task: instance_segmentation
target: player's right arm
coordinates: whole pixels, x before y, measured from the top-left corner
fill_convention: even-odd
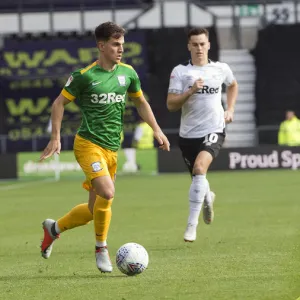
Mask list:
[[[50,157],[55,153],[59,154],[61,149],[60,133],[62,120],[64,112],[64,106],[71,102],[71,101],[61,94],[60,94],[53,103],[51,111],[51,119],[52,125],[51,138],[47,146],[44,150],[40,158],[40,162],[41,161]]]
[[[184,104],[189,98],[190,97],[200,89],[203,87],[203,80],[200,78],[194,82],[193,86],[189,89],[187,91],[183,92],[183,87],[179,72],[178,72],[177,68],[174,68],[171,74],[170,78],[170,82],[168,91],[167,102],[167,107],[169,111],[174,112],[180,110],[181,108]]]
[[[44,150],[40,157],[40,162],[50,157],[55,153],[59,154],[61,149],[61,138],[60,133],[61,129],[61,125],[64,113],[64,106],[72,101],[79,95],[80,89],[80,73],[74,72],[69,78],[64,88],[60,94],[52,104],[51,113],[51,119],[52,125],[51,138],[47,146]]]

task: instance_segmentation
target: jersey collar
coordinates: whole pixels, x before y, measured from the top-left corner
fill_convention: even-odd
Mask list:
[[[189,64],[193,66],[192,60],[190,58],[189,63]],[[208,64],[212,63],[211,62],[210,58],[209,60],[208,58]]]

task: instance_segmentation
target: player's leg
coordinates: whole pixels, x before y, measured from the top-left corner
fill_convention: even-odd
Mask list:
[[[208,189],[208,182],[206,178],[206,174],[209,167],[213,159],[212,155],[206,151],[201,151],[197,156],[193,166],[192,173],[192,181],[189,192],[189,202],[190,210],[189,214],[187,227],[184,236],[184,240],[188,242],[193,242],[196,238],[196,231],[199,217],[204,200],[206,194]]]
[[[107,238],[111,219],[112,213],[111,207],[114,195],[114,182],[116,177],[117,163],[117,152],[107,152],[106,155],[107,168],[109,173],[109,176],[100,177],[93,179],[92,183],[97,195],[96,201],[94,207],[94,225],[95,229],[96,249],[96,261],[98,269],[103,272],[112,272],[112,265],[110,260],[108,251],[107,246]]]
[[[221,149],[225,139],[225,133],[213,133],[208,135],[205,139],[205,143],[204,150],[211,154],[212,158],[214,159],[218,156],[220,149]],[[214,218],[214,211],[213,207],[216,195],[215,194],[215,193],[210,190],[210,185],[207,179],[207,191],[204,199],[203,212],[203,219],[206,224],[211,224]]]
[[[208,186],[206,194],[204,198],[203,209],[203,219],[206,224],[211,224],[214,218],[214,215],[213,206],[216,196],[214,192],[210,190],[210,185],[208,181]]]
[[[61,233],[67,230],[87,224],[94,219],[89,206],[88,202],[83,204],[80,204],[71,209],[67,214],[60,218],[56,221],[51,219],[47,219],[43,221],[44,238],[41,245],[41,253],[43,258],[49,258],[51,254],[54,241],[59,237]],[[91,191],[89,197],[89,202],[93,200],[95,193]]]
[[[207,202],[209,203],[214,202],[215,196],[216,196],[214,192],[210,190],[210,186],[208,184],[208,188],[204,198],[204,206]],[[190,161],[185,158],[184,159],[190,173],[191,177],[192,180],[193,178],[193,165],[191,165]],[[194,160],[195,162],[195,159]]]
[[[111,219],[111,207],[114,195],[114,183],[109,172],[109,167],[111,156],[116,158],[116,152],[107,150],[92,143],[88,142],[85,148],[80,150],[80,155],[77,155],[77,159],[86,176],[87,179],[84,184],[85,189],[94,191],[94,201],[89,201],[90,209],[93,209],[93,216],[96,245],[96,265],[101,272],[112,272],[112,266],[107,247],[107,236]]]
[[[204,149],[202,144],[204,140],[200,138],[198,139],[189,139],[179,138],[179,144],[185,164],[186,164],[191,175],[192,181],[189,191],[189,214],[188,223],[186,229],[184,233],[184,240],[189,242],[193,242],[196,238],[196,230],[198,222],[198,218],[202,207],[203,200],[199,199],[198,194],[198,190],[201,191],[197,186],[198,182],[198,178],[194,176],[194,167],[196,159],[200,151]]]
[[[210,190],[210,186],[208,182],[208,187],[204,198],[203,209],[203,219],[206,224],[210,224],[213,220],[214,215],[213,214],[213,210],[211,210],[213,204],[216,197],[215,193],[214,192]],[[188,160],[185,160],[185,161],[187,165],[192,179],[193,179],[193,167]]]
[[[60,236],[60,233],[73,228],[84,225],[88,223],[93,219],[92,210],[89,209],[88,203],[84,203],[76,206],[69,212],[57,221],[51,219],[47,219],[43,221],[44,238],[41,244],[41,253],[43,258],[49,258],[51,254],[54,241]],[[85,155],[89,155],[91,153],[84,153],[84,151],[88,151],[89,147],[91,147],[91,143],[77,136],[76,135],[74,143],[74,153],[77,160],[80,163]],[[91,202],[95,196],[93,192],[90,192],[89,197],[89,202]],[[83,185],[88,191],[90,189],[83,184]]]
[[[94,228],[95,232],[96,248],[95,257],[96,255],[96,264],[98,269],[102,272],[112,272],[112,266],[108,251],[107,244],[107,238],[110,225],[111,219],[112,214],[111,207],[113,201],[114,193],[114,184],[109,175],[94,178],[91,182],[93,187],[96,192],[96,198],[93,210]]]
[[[217,156],[226,136],[222,133],[213,133],[201,139],[195,139],[191,140],[181,139],[180,146],[185,162],[188,167],[192,177],[192,182],[190,187],[189,196],[190,212],[188,220],[188,224],[184,236],[184,240],[192,242],[196,239],[196,231],[199,217],[203,203],[204,203],[203,216],[205,223],[210,224],[213,219],[213,203],[215,195],[210,189],[209,183],[206,177],[207,171],[213,159]]]
[[[106,206],[110,206],[112,201],[106,201],[107,198],[111,199],[114,192],[113,182],[110,177],[110,176],[104,156],[105,149],[99,147],[88,141],[76,136],[74,144],[74,150],[76,159],[86,175],[87,179],[83,184],[84,188],[89,191],[89,203],[76,206],[67,214],[56,222],[54,220],[48,219],[43,222],[44,232],[44,239],[42,243],[42,256],[47,259],[51,253],[53,242],[58,238],[60,233],[66,230],[83,225],[94,219],[93,212],[96,206],[97,216],[97,220],[99,217],[99,211],[104,210],[104,214],[109,215],[105,218],[104,227],[109,227],[111,212]],[[102,252],[109,258],[107,248],[105,245]],[[112,267],[109,259],[109,267],[103,270],[106,271]],[[93,178],[104,177],[103,180],[98,179],[94,181]],[[107,240],[104,233],[102,242]],[[93,179],[95,187],[92,186],[92,181]],[[103,182],[101,186],[97,182]],[[109,231],[104,228],[100,230]],[[99,202],[97,198],[101,198]]]

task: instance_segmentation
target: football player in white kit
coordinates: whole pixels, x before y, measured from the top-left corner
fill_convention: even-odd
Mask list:
[[[167,101],[168,110],[172,112],[177,111],[181,109],[181,119],[179,137],[179,146],[181,150],[183,158],[192,176],[192,181],[189,192],[189,201],[190,211],[188,219],[188,223],[184,235],[185,242],[193,242],[196,238],[196,230],[201,209],[203,204],[203,218],[205,223],[209,224],[213,221],[214,213],[213,209],[214,193],[210,191],[210,187],[206,175],[209,167],[212,162],[217,156],[225,138],[225,123],[229,123],[233,121],[234,109],[238,92],[238,85],[229,66],[225,63],[218,62],[214,62],[208,59],[208,52],[210,48],[209,38],[209,34],[207,30],[203,28],[192,28],[188,35],[188,49],[191,54],[191,59],[184,64],[180,64],[175,67],[171,73]],[[221,100],[221,92],[223,82],[227,87],[227,110],[224,112]]]

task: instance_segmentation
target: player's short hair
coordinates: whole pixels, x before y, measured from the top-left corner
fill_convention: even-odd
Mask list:
[[[209,31],[205,28],[193,28],[189,30],[188,35],[188,41],[190,40],[191,36],[204,34],[205,35],[206,35],[208,39],[209,37]]]
[[[112,37],[117,39],[125,35],[125,29],[118,25],[112,22],[105,22],[96,27],[95,30],[94,34],[95,36],[96,42],[103,41],[107,41]]]

